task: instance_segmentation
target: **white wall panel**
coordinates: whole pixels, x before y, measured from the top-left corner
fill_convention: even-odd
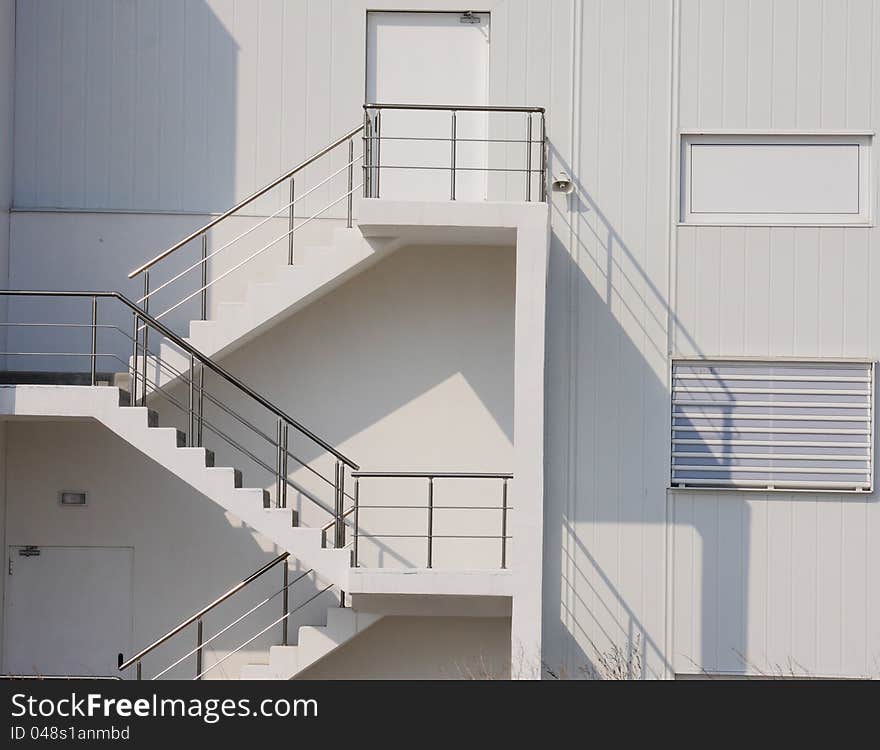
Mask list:
[[[876,674],[879,649],[877,565],[870,565],[880,521],[880,508],[873,495],[860,500],[832,494],[673,493],[676,527],[674,535],[672,641],[676,670],[690,672],[701,669],[756,673],[853,675]],[[878,228],[711,228],[679,227],[673,257],[676,295],[673,353],[702,356],[851,357],[874,360],[880,357],[880,311],[871,292],[878,273],[872,255],[880,246]],[[880,108],[880,87],[873,71],[880,56],[880,9],[869,0],[788,0],[708,3],[682,0],[680,129],[729,128],[812,130],[876,130]],[[711,84],[699,70],[716,66],[718,54],[727,55],[721,85]],[[697,638],[692,619],[704,617],[708,626]],[[737,545],[717,544],[719,534],[740,540]],[[722,26],[706,21],[721,6]],[[875,211],[877,152],[872,157]],[[741,618],[738,628],[716,627],[717,622],[735,622]],[[740,509],[741,524],[732,521],[732,508]],[[717,586],[725,595],[718,599],[710,589]],[[737,44],[737,61],[727,51]],[[697,520],[695,507],[702,506],[703,517]],[[743,591],[744,608],[734,594]],[[703,614],[718,607],[721,616]],[[702,586],[693,583],[708,574]]]

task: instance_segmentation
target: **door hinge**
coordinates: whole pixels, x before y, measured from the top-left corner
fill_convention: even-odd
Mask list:
[[[19,549],[18,555],[24,557],[30,557],[39,556],[41,552],[39,547],[34,545],[29,545]]]

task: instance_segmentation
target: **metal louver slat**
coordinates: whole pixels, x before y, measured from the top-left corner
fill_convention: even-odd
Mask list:
[[[869,362],[709,361],[673,361],[671,484],[676,487],[783,490],[825,490],[863,492],[872,490],[874,364]]]

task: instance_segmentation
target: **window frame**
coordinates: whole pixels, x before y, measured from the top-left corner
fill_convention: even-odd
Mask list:
[[[678,226],[756,226],[873,227],[874,223],[873,162],[873,143],[875,132],[871,130],[831,131],[751,130],[700,130],[680,130],[679,137],[679,202],[677,220]],[[767,143],[777,145],[791,144],[802,145],[859,145],[859,213],[743,213],[691,212],[691,148],[695,145],[715,144],[724,145],[750,144],[759,145]]]
[[[829,494],[862,497],[873,494],[875,473],[876,413],[875,403],[877,394],[877,361],[869,358],[837,357],[771,357],[678,355],[669,357],[668,372],[668,397],[669,437],[667,445],[667,492],[712,494],[719,493]],[[870,375],[869,392],[868,475],[867,488],[850,487],[819,487],[761,486],[751,487],[743,486],[683,485],[673,480],[674,425],[674,398],[675,368],[677,364],[683,364],[707,366],[715,364],[796,365],[809,365],[826,366],[838,364],[855,364],[868,366]]]

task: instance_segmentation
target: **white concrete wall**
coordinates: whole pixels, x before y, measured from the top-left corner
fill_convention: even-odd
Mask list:
[[[8,454],[3,488],[7,496],[6,546],[29,544],[45,546],[118,546],[134,548],[133,582],[134,628],[132,643],[142,648],[278,554],[273,545],[225,514],[215,505],[94,422],[6,422]],[[281,587],[281,568],[219,607],[205,622],[205,638]],[[217,639],[206,653],[206,667],[280,616],[280,598],[277,610],[268,605]],[[266,659],[266,646],[280,643],[280,626],[210,672],[209,677],[237,678],[241,665]],[[144,678],[149,677],[190,650],[195,644],[195,630],[170,641],[144,660]],[[298,624],[323,624],[323,609],[334,604],[325,597],[299,612],[289,631],[294,639]],[[88,492],[87,508],[61,508],[58,503],[58,491],[66,488]],[[312,579],[304,579],[291,590],[291,609],[316,591]],[[168,675],[186,679],[193,675],[194,658],[190,658]]]
[[[435,679],[494,680],[509,679],[511,672],[510,649],[510,620],[506,618],[427,617],[386,617],[357,638],[301,674],[297,679],[329,680],[340,679]]]

